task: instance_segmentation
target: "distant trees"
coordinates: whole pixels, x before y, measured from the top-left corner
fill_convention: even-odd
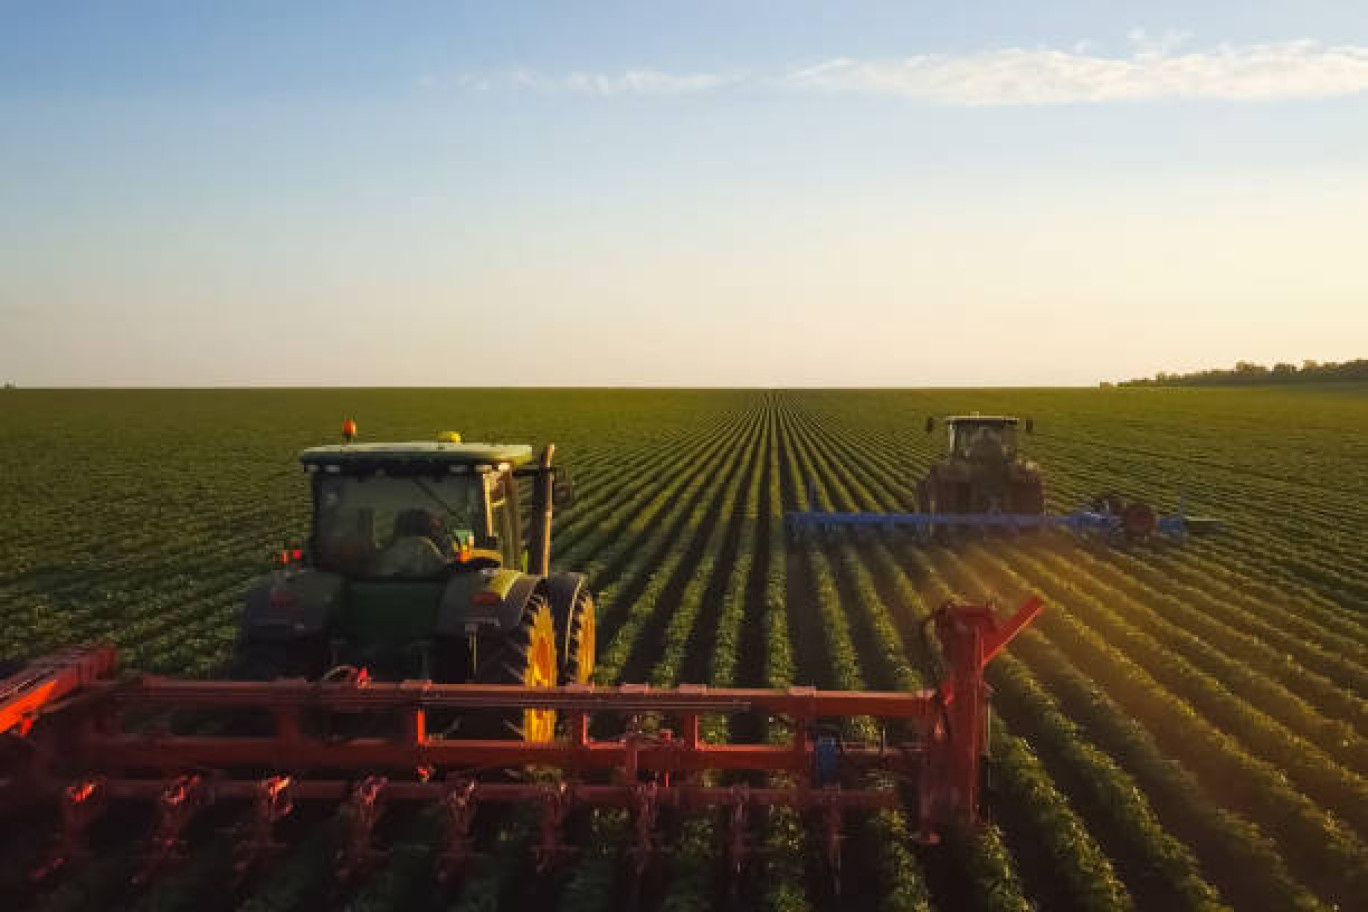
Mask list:
[[[1304,360],[1300,368],[1288,362],[1275,363],[1272,368],[1247,361],[1239,361],[1231,369],[1214,369],[1183,374],[1159,372],[1152,378],[1140,378],[1119,382],[1118,386],[1202,386],[1313,383],[1341,381],[1368,381],[1368,359],[1356,359],[1351,361],[1321,363],[1314,360]]]

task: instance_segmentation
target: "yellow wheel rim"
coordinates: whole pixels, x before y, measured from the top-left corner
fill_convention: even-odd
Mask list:
[[[578,632],[577,655],[578,662],[577,679],[579,683],[587,683],[593,671],[596,658],[596,644],[595,611],[593,602],[587,600],[583,603]]]
[[[549,611],[542,611],[538,615],[532,629],[524,685],[528,687],[547,688],[555,686],[557,674],[554,625]],[[552,740],[555,734],[556,714],[554,709],[528,709],[524,711],[523,728],[524,740],[531,742],[544,742]]]

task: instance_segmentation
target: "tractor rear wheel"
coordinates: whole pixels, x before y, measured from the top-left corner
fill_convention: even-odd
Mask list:
[[[478,656],[475,683],[509,685],[537,688],[551,688],[558,684],[559,668],[555,625],[550,601],[539,591],[529,598],[516,628],[500,639],[479,643],[486,653]],[[526,709],[519,711],[494,711],[473,713],[461,725],[462,737],[518,738],[531,742],[551,741],[555,736],[556,714],[555,709]]]
[[[588,683],[596,662],[596,610],[592,594],[582,589],[576,596],[566,616],[558,627],[559,640],[563,645],[560,664],[559,685]]]

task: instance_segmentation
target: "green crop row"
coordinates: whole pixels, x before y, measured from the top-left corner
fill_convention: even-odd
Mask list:
[[[1281,772],[1267,763],[1249,755],[1235,739],[1210,724],[1181,698],[1167,691],[1119,648],[1075,619],[1066,609],[1046,612],[1035,626],[1148,727],[1171,754],[1195,771],[1206,788],[1231,805],[1243,810],[1278,837],[1286,858],[1328,897],[1353,895],[1368,859],[1357,840],[1344,826],[1292,787]],[[1067,585],[1050,580],[1038,571],[1018,580],[1009,565],[980,550],[979,571],[991,571],[998,582],[1011,585],[1012,591],[1038,591],[1060,609],[1086,599]],[[1026,562],[1016,561],[1014,567],[1027,568]]]

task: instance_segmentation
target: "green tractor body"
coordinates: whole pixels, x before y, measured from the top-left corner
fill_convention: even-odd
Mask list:
[[[552,502],[569,500],[568,482],[557,483],[550,446],[536,463],[528,446],[464,443],[448,441],[319,446],[301,452],[312,492],[312,522],[306,547],[284,551],[281,565],[247,592],[236,663],[241,677],[318,676],[339,665],[359,666],[384,677],[550,686],[586,681],[594,663],[593,602],[582,574],[549,572]]]
[[[1039,467],[1020,453],[1017,431],[1021,422],[1012,416],[985,416],[977,414],[944,418],[949,438],[948,454],[944,460],[934,465],[918,486],[919,509],[925,513],[957,514],[1004,513],[1031,515],[1043,514],[1045,508],[1043,480]],[[1029,418],[1024,426],[1028,434],[1033,428]],[[934,419],[927,421],[928,432],[934,428]]]

